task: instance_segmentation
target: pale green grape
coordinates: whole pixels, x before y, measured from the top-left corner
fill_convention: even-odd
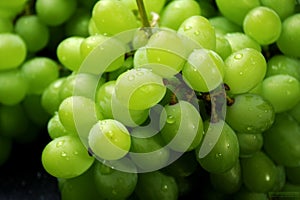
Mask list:
[[[50,34],[48,27],[42,22],[40,20],[36,15],[31,15],[29,16],[23,16],[19,18],[16,22],[15,27],[15,31],[18,35],[22,37],[22,38],[26,44],[27,50],[31,52],[36,52],[43,49],[47,44],[49,40]]]
[[[110,36],[129,30],[134,29],[138,27],[138,23],[136,18],[133,13],[125,4],[120,1],[116,0],[101,0],[96,3],[93,8],[92,14],[92,18],[95,24],[95,26],[99,32],[100,33],[104,35]]]
[[[286,55],[299,58],[300,56],[300,38],[298,37],[300,33],[300,13],[295,13],[284,20],[282,24],[282,32],[279,38],[276,43],[281,52]]]
[[[282,20],[283,20],[287,17],[293,14],[295,10],[295,1],[293,0],[284,0],[286,1],[278,0],[260,0],[261,4],[264,6],[266,6],[274,10],[278,14],[281,19]]]
[[[193,41],[201,47],[208,49],[215,50],[216,46],[216,38],[215,31],[214,27],[210,24],[209,20],[202,16],[196,15],[188,18],[183,21],[178,28],[178,32],[179,34],[191,39]]]
[[[184,80],[190,85],[192,89],[202,92],[207,92],[211,91],[216,88],[223,83],[223,79],[224,75],[225,65],[222,59],[218,54],[211,50],[203,49],[195,49],[188,58],[187,62],[183,68],[182,72]]]
[[[52,140],[59,137],[71,134],[75,135],[75,133],[67,130],[66,129],[62,124],[60,121],[58,113],[55,113],[49,120],[47,124],[47,130],[49,135]]]
[[[267,68],[267,64],[265,58],[261,53],[254,49],[250,48],[246,48],[235,52],[228,56],[225,62],[226,67],[225,68],[225,73],[224,82],[230,87],[230,92],[234,94],[238,94],[247,92],[252,89],[262,81],[266,73]]]
[[[184,42],[175,31],[159,30],[152,35],[148,42],[146,46],[139,49],[139,56],[135,57],[135,63],[134,68],[149,68],[155,73],[163,77],[168,78],[180,72],[185,62],[186,53],[184,45]]]
[[[31,59],[26,61],[20,68],[22,76],[24,77],[28,84],[28,89],[27,93],[32,94],[42,94],[45,89],[54,81],[59,77],[59,68],[57,63],[53,60],[47,57],[35,57]]]
[[[267,101],[258,95],[253,94],[249,94],[241,94],[234,97],[235,100],[233,105],[227,107],[226,117],[226,121],[234,130],[238,132],[249,133],[261,133],[265,131],[270,128],[274,121],[275,113],[272,105]]]
[[[94,124],[89,133],[88,140],[88,145],[91,150],[95,156],[101,159],[108,160],[115,160],[119,159],[123,157],[127,154],[130,149],[131,142],[130,135],[126,127],[121,123],[116,120],[110,119],[101,120]]]
[[[63,0],[65,1],[57,0],[37,0],[35,4],[35,8],[38,18],[40,19],[46,24],[50,26],[57,26],[62,24],[68,20],[72,15],[75,11],[77,6],[77,1],[75,0]]]
[[[66,130],[77,133],[81,139],[85,146],[87,146],[89,132],[90,130],[98,120],[103,118],[97,106],[94,101],[88,98],[81,96],[72,96],[63,100],[59,107],[58,112],[59,118],[62,124],[66,129]]]
[[[20,36],[13,33],[0,33],[0,70],[4,70],[17,68],[25,59],[27,54],[27,50],[26,45],[24,41]]]
[[[188,18],[195,15],[199,15],[201,14],[201,10],[200,6],[196,1],[192,0],[176,0],[178,1],[173,1],[167,4],[164,8],[161,13],[160,24],[160,26],[165,27],[171,28],[175,30],[177,30],[183,21]]]
[[[0,73],[0,101],[2,104],[9,105],[14,105],[20,103],[25,97],[27,93],[27,83],[26,81],[18,69],[12,69],[14,70],[5,71]]]
[[[254,0],[250,1],[246,0],[238,0],[240,1],[232,0],[216,0],[217,7],[221,14],[231,21],[237,24],[238,25],[242,26],[242,25],[244,18],[249,11],[254,8],[258,6],[260,6],[260,0]]]
[[[223,60],[225,60],[230,54],[231,56],[232,50],[232,48],[229,42],[225,37],[221,35],[217,35],[216,38],[216,47],[215,52],[220,55]]]
[[[275,11],[267,7],[261,6],[260,6],[253,9],[247,13],[243,22],[243,29],[246,34],[257,41],[260,45],[268,45],[274,43],[280,37],[281,31],[281,22],[280,18]]]
[[[197,109],[190,103],[186,101],[179,101],[177,104],[165,106],[165,110],[162,113],[160,117],[160,126],[161,128],[160,133],[166,144],[170,148],[174,150],[179,152],[183,152],[190,151],[196,148],[200,143],[202,139],[203,133],[203,122],[201,117]]]
[[[260,52],[262,51],[260,44],[250,37],[244,33],[240,32],[231,32],[233,33],[228,33],[223,36],[228,40],[232,49],[232,52],[235,52],[241,50],[245,48],[252,48]]]
[[[117,99],[124,105],[130,109],[135,110],[144,110],[149,108],[153,106],[159,102],[164,96],[166,91],[166,87],[164,86],[162,78],[154,73],[148,69],[142,68],[138,68],[136,69],[132,69],[127,71],[120,75],[116,81],[115,91]]]
[[[79,138],[75,136],[68,135],[66,136],[59,137],[49,142],[44,148],[42,154],[42,163],[45,170],[50,174],[55,177],[60,178],[71,178],[76,177],[84,173],[94,162],[94,158],[89,155],[86,149]]]
[[[276,113],[283,112],[292,109],[300,100],[300,82],[295,78],[289,75],[275,75],[273,76],[268,77],[263,81],[262,86],[262,91],[261,95],[271,103],[274,108]]]
[[[80,52],[80,46],[84,39],[85,38],[77,36],[73,36],[65,39],[60,42],[57,48],[57,56],[60,62],[68,69],[72,71],[76,71],[79,69],[82,62],[82,58]]]

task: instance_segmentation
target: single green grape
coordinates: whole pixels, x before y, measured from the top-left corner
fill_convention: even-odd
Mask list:
[[[156,170],[158,171],[147,172],[149,173],[143,173],[139,174],[138,181],[135,190],[136,195],[137,194],[138,198],[146,200],[152,200],[163,199],[174,200],[178,199],[179,189],[176,182],[174,177],[165,174],[160,171]]]
[[[246,188],[250,190],[252,192],[263,193],[270,192],[274,186],[277,174],[276,167],[273,161],[268,156],[268,155],[261,151],[257,152],[253,155],[253,156],[245,158],[241,158],[241,168],[242,172],[243,182]]]
[[[46,25],[51,26],[58,26],[69,20],[75,11],[77,7],[77,1],[75,0],[67,0],[63,1],[57,0],[37,0],[35,4],[35,8],[38,18],[43,21]]]
[[[48,121],[47,126],[47,130],[49,135],[52,140],[59,137],[67,135],[72,134],[76,135],[76,133],[66,130],[66,129],[62,124],[59,118],[59,117],[58,113],[55,113]]]
[[[242,158],[243,157],[250,157],[255,153],[261,150],[263,146],[263,137],[261,133],[242,133],[238,132],[237,135],[237,136],[239,143],[240,155],[238,155]]]
[[[260,45],[268,45],[273,43],[277,41],[280,36],[281,32],[281,19],[273,9],[263,6],[258,6],[248,12],[244,19],[243,24],[243,29],[246,34],[257,41]]]
[[[23,63],[20,69],[22,77],[23,76],[24,77],[28,84],[28,88],[27,93],[30,94],[42,94],[45,89],[54,81],[59,77],[59,68],[57,62],[47,57],[35,57]]]
[[[228,41],[232,49],[232,52],[234,52],[247,48],[252,48],[260,52],[262,51],[260,44],[250,37],[244,33],[242,32],[232,32],[230,33],[226,33],[224,36]]]
[[[189,38],[198,45],[199,45],[199,48],[203,48],[213,50],[215,50],[216,46],[216,36],[214,27],[212,25],[208,19],[202,16],[198,15],[194,15],[186,19],[182,22],[178,28],[178,33],[183,36]]]
[[[285,55],[299,58],[300,56],[300,49],[299,51],[300,43],[300,39],[298,36],[300,33],[300,25],[299,27],[300,21],[300,13],[296,13],[286,18],[282,23],[282,30],[281,34],[276,43],[280,51]]]
[[[201,14],[201,10],[200,6],[196,1],[192,0],[180,0],[176,1],[173,1],[167,4],[164,8],[161,13],[160,22],[160,26],[165,27],[171,28],[172,29],[177,30],[183,21],[192,16]]]
[[[190,151],[196,148],[200,143],[202,139],[203,133],[203,122],[201,117],[197,109],[190,103],[186,101],[180,101],[176,104],[172,105],[166,105],[163,112],[161,113],[160,120],[160,133],[166,144],[170,148],[174,150],[179,152],[183,152]]]
[[[60,42],[58,46],[57,47],[57,56],[59,61],[68,69],[72,71],[78,71],[83,60],[82,59],[80,52],[80,48],[82,41],[83,43],[84,38],[79,36],[73,36],[66,38]]]
[[[226,58],[225,63],[225,71],[224,82],[229,86],[231,94],[239,94],[247,92],[252,89],[264,79],[266,72],[267,68],[267,64],[265,59],[263,55],[258,51],[254,49],[250,48],[246,48],[235,52]]]
[[[44,148],[42,154],[42,163],[45,170],[50,174],[55,177],[60,178],[73,178],[78,176],[82,174],[87,170],[88,170],[93,163],[95,159],[89,155],[86,149],[79,138],[75,136],[68,135],[66,136],[59,137],[49,142]]]
[[[276,75],[265,78],[262,83],[262,90],[261,95],[272,104],[276,113],[287,111],[293,108],[300,100],[300,83],[297,79],[292,76],[288,75],[281,74],[277,75]]]
[[[0,70],[6,70],[18,68],[20,64],[22,64],[26,57],[27,53],[27,48],[25,43],[23,39],[18,35],[14,33],[0,33],[0,42],[1,40],[0,47]]]
[[[115,91],[117,99],[124,105],[130,109],[135,110],[144,110],[149,108],[155,105],[165,96],[166,88],[161,77],[152,72],[151,70],[143,68],[138,68],[136,69],[132,69],[125,72],[120,75],[116,81]]]
[[[222,58],[215,52],[211,50],[203,49],[195,49],[189,56],[187,62],[184,66],[182,72],[183,78],[188,84],[193,89],[197,91],[204,92],[208,92],[216,89],[219,85],[223,83],[224,73],[226,67]]]
[[[232,54],[232,48],[229,42],[225,37],[226,36],[218,35],[216,37],[216,47],[215,51],[223,60],[227,60],[225,59]]]
[[[217,141],[210,152],[204,157],[200,157],[199,153],[202,146],[203,145],[199,145],[195,152],[197,160],[202,167],[207,171],[211,173],[222,173],[232,168],[236,163],[239,158],[239,148],[238,139],[234,131],[228,124],[221,121],[214,123],[209,123],[209,121],[205,121],[204,125],[205,129],[204,139],[209,136],[206,134],[211,134],[216,131],[221,131],[219,138],[213,138]],[[220,130],[220,125],[222,128]]]
[[[125,156],[129,152],[131,144],[131,140],[129,132],[125,126],[117,120],[109,119],[105,119],[97,122],[90,130],[88,137],[88,145],[91,150],[95,156],[101,159],[108,160],[116,160],[121,158]]]
[[[20,72],[19,69],[15,69],[6,71],[0,73],[0,102],[5,105],[14,105],[20,103],[25,97],[27,93],[27,82]]]
[[[26,44],[27,50],[31,52],[36,52],[41,50],[47,46],[49,40],[50,34],[49,30],[46,24],[45,24],[39,19],[37,15],[31,15],[29,16],[23,16],[19,18],[16,22],[15,27],[15,31],[18,35],[22,37],[22,38]]]
[[[121,171],[117,169],[114,169],[100,162],[95,162],[93,182],[94,180],[97,192],[100,194],[101,199],[109,199],[113,200],[122,199],[128,199],[129,196],[133,193],[138,181],[138,175],[137,173],[133,173]]]
[[[274,10],[278,14],[281,19],[282,20],[283,20],[294,13],[295,9],[295,1],[293,0],[288,0],[284,1],[278,0],[260,0],[260,1],[262,5],[270,8]]]
[[[73,36],[88,37],[89,35],[88,29],[89,23],[89,21],[91,17],[91,15],[88,9],[78,7],[75,12],[67,22],[66,21],[65,28],[66,36],[69,37]]]
[[[287,113],[283,112],[276,115],[275,121],[271,128],[267,130],[267,131],[263,133],[263,147],[266,152],[271,158],[275,162],[281,165],[288,167],[296,167],[300,165],[300,142],[299,144],[300,138],[300,127],[297,121]]]
[[[227,107],[226,117],[226,121],[234,130],[238,132],[249,133],[261,133],[271,127],[274,121],[275,115],[274,109],[271,104],[259,95],[251,94],[245,93],[247,94],[242,94],[234,96],[234,104]]]

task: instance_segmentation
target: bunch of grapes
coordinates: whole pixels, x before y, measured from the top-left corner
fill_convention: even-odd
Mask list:
[[[57,179],[62,199],[180,199],[191,198],[196,195],[198,199],[268,199],[287,196],[299,198],[300,184],[300,24],[299,2],[293,0],[255,0],[251,1],[215,0],[63,0],[40,0],[32,1],[17,0],[0,4],[0,16],[4,18],[0,24],[0,64],[0,116],[11,116],[11,124],[27,124],[16,109],[24,109],[31,120],[39,124],[46,124],[50,140],[40,156],[44,169]],[[11,126],[5,128],[0,120],[1,135],[3,130],[18,129],[10,132],[18,133],[27,129]]]

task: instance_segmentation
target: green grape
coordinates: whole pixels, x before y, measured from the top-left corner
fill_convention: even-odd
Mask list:
[[[89,21],[91,17],[91,15],[89,11],[87,9],[77,8],[77,10],[75,12],[67,22],[66,21],[65,28],[66,36],[69,37],[74,36],[87,37],[89,36],[88,29]]]
[[[227,18],[223,16],[216,16],[208,19],[210,23],[215,29],[216,34],[219,35],[224,35],[228,33],[231,33],[242,32],[242,27],[234,23]]]
[[[120,1],[116,0],[101,0],[96,3],[93,8],[92,14],[92,18],[98,31],[102,34],[107,36],[111,36],[119,33],[133,29],[138,28],[138,23],[136,18],[133,13],[125,4]]]
[[[283,188],[286,182],[286,174],[285,167],[281,165],[276,165],[277,176],[276,177],[274,186],[271,191],[276,192],[281,191]]]
[[[289,75],[284,75],[280,74],[278,75],[270,76],[263,80],[262,85],[262,96],[272,104],[276,113],[283,112],[292,109],[300,100],[300,82],[295,78]]]
[[[209,174],[210,178],[210,181],[213,187],[214,188],[218,191],[227,194],[232,194],[236,193],[241,187],[242,183],[241,167],[239,159],[234,166],[232,168],[225,172],[221,173],[211,173]]]
[[[257,41],[259,44],[264,45],[268,45],[274,43],[280,37],[281,31],[281,20],[280,18],[275,11],[267,7],[261,6],[255,8],[248,12],[244,19],[243,24],[243,29],[246,34]],[[260,34],[263,32],[265,34]]]
[[[266,73],[267,68],[267,64],[265,58],[261,53],[254,49],[250,48],[246,48],[235,52],[230,55],[225,61],[225,66],[226,64],[225,71],[224,81],[230,88],[230,92],[234,94],[239,94],[247,92],[252,89],[258,84],[262,81]]]
[[[144,110],[149,108],[153,106],[159,102],[164,96],[166,91],[166,87],[164,86],[162,78],[154,73],[148,69],[142,68],[138,68],[136,69],[132,69],[127,71],[120,75],[116,81],[115,91],[117,99],[124,105],[130,109],[135,110]]]
[[[276,43],[280,51],[285,55],[299,58],[300,56],[300,49],[299,51],[300,43],[300,39],[298,36],[300,33],[300,25],[299,27],[300,21],[300,13],[296,13],[286,18],[282,23],[282,31],[280,36]]]
[[[9,158],[11,154],[12,148],[12,140],[8,138],[4,137],[1,134],[0,139],[0,166],[2,166]]]
[[[94,162],[94,158],[90,156],[78,137],[69,135],[65,136],[59,137],[49,142],[44,148],[42,152],[42,164],[45,170],[51,175],[58,178],[71,178],[76,177],[84,173]]]
[[[253,94],[249,94],[241,94],[234,97],[235,100],[233,105],[227,107],[226,117],[226,121],[234,130],[238,132],[251,133],[261,133],[270,128],[274,121],[275,115],[274,109],[270,103],[258,95]]]
[[[116,200],[121,199],[126,199],[133,193],[137,183],[138,179],[138,174],[136,173],[131,173],[117,170],[105,165],[105,164],[98,162],[96,162],[94,169],[94,180],[96,188],[101,198],[106,199]]]
[[[271,128],[266,131],[263,135],[264,137],[264,148],[266,152],[271,158],[273,160],[277,163],[284,166],[289,167],[296,167],[300,165],[300,147],[299,143],[300,139],[300,127],[296,120],[286,113],[281,113],[276,115],[275,121]]]
[[[35,8],[38,18],[40,19],[46,24],[50,26],[57,26],[62,24],[66,22],[72,16],[75,11],[77,7],[77,1],[75,0],[66,0],[62,1],[58,0],[37,0],[35,4]]]
[[[298,104],[293,107],[293,109],[289,110],[289,114],[299,123],[300,123],[300,101]]]
[[[217,35],[216,38],[216,47],[215,52],[224,60],[226,60],[227,57],[232,54],[232,50],[231,46],[229,42],[225,37],[221,35]]]
[[[202,48],[211,49],[211,50],[215,50],[216,46],[216,38],[215,31],[214,27],[210,24],[209,20],[202,16],[196,15],[197,16],[192,16],[186,19],[182,22],[178,28],[178,33],[189,38],[197,44]],[[184,3],[184,0],[180,0],[183,1]]]
[[[176,160],[169,165],[162,169],[163,172],[177,178],[189,177],[190,176],[195,172],[196,172],[198,165],[198,163],[196,159],[193,151],[188,151],[190,152],[186,152],[183,154]]]
[[[160,171],[154,171],[152,172],[145,173],[139,174],[139,175],[135,191],[136,194],[139,199],[149,200],[166,199],[170,200],[174,200],[178,199],[179,189],[175,180],[174,177],[164,174]]]
[[[107,82],[106,82],[97,89],[95,100],[96,104],[100,105],[99,106],[100,111],[102,114],[104,118],[113,118],[112,109],[112,96],[114,92],[116,81],[109,81]]]
[[[71,134],[74,134],[75,136],[75,133],[67,130],[66,129],[62,124],[59,118],[59,117],[58,113],[55,113],[48,121],[47,126],[47,130],[49,135],[52,140],[59,137]]]
[[[21,136],[21,135],[25,135],[28,129],[29,125],[29,121],[27,117],[24,109],[20,104],[16,104],[16,105],[9,106],[1,105],[0,108],[0,124],[1,136],[4,136],[10,138],[15,139]]]
[[[264,6],[266,6],[274,10],[278,14],[281,19],[282,20],[283,20],[294,13],[295,9],[295,1],[293,0],[288,0],[284,1],[278,0],[260,0],[261,4]]]
[[[61,41],[57,47],[57,56],[60,62],[68,69],[72,71],[78,71],[82,62],[82,58],[80,52],[80,48],[81,44],[84,40],[84,38],[83,37],[75,36],[71,36]]]
[[[179,152],[183,152],[190,151],[196,148],[200,143],[202,139],[203,133],[203,122],[201,117],[197,109],[190,103],[186,101],[179,101],[177,104],[165,106],[164,110],[161,114],[160,119],[160,126],[161,128],[160,133],[168,147],[174,150]]]
[[[68,97],[73,96],[81,96],[94,100],[96,91],[100,80],[99,79],[96,75],[85,73],[80,73],[74,74],[74,73],[70,75],[66,77],[66,78],[60,87],[59,95],[62,100]]]
[[[0,73],[0,101],[2,104],[9,105],[14,105],[20,103],[25,97],[27,93],[27,83],[26,81],[18,69],[15,69],[6,71]]]
[[[200,6],[196,1],[192,0],[176,0],[178,1],[173,1],[167,4],[164,8],[161,13],[160,22],[160,26],[165,27],[167,27],[176,30],[179,28],[183,21],[192,16],[201,14],[201,10]]]
[[[285,170],[288,181],[293,184],[300,184],[300,166],[296,166],[298,167],[286,167]]]
[[[43,49],[47,44],[49,40],[50,34],[48,27],[42,22],[40,20],[37,15],[31,15],[29,16],[23,16],[19,18],[16,22],[15,27],[15,31],[18,35],[22,37],[22,38],[26,44],[27,50],[31,52],[36,52]]]
[[[13,32],[13,21],[7,18],[0,18],[0,33]]]
[[[230,169],[234,166],[237,161],[239,157],[239,148],[238,139],[235,133],[231,127],[227,124],[222,121],[216,122],[218,123],[213,123],[209,124],[206,120],[204,124],[205,130],[204,139],[209,136],[206,134],[211,134],[215,132],[220,130],[221,125],[221,132],[219,138],[213,138],[217,141],[210,152],[204,157],[200,157],[199,152],[200,154],[200,149],[202,145],[199,145],[196,149],[196,156],[197,160],[204,169],[209,172],[214,173],[222,173]]]
[[[284,55],[274,55],[268,60],[267,65],[267,70],[266,77],[267,77],[280,74],[286,74],[292,76],[293,76],[299,80],[300,82],[300,70],[299,65],[300,67],[300,62],[298,59]]]
[[[251,192],[243,187],[237,192],[238,193],[233,194],[233,200],[269,200],[268,195],[265,193],[263,193]]]
[[[183,66],[185,62],[185,57],[186,53],[183,40],[180,37],[175,31],[160,30],[152,34],[146,46],[139,49],[141,55],[133,59],[136,59],[134,67],[137,68],[149,68],[155,73],[165,78],[168,78],[173,76],[181,71]]]
[[[103,118],[97,106],[94,101],[88,98],[81,96],[71,96],[63,100],[59,107],[58,112],[59,118],[63,126],[69,131],[77,133],[86,147],[88,144],[88,135],[90,130],[98,120]]]
[[[42,94],[45,89],[54,81],[59,77],[59,68],[57,63],[53,60],[47,57],[35,57],[31,59],[26,61],[20,68],[22,76],[24,77],[28,84],[28,89],[27,93],[30,94]]]
[[[130,158],[135,165],[139,167],[141,172],[147,172],[157,170],[167,166],[170,158],[170,150],[164,146],[163,140],[161,136],[154,128],[148,127],[134,127],[130,133],[131,135],[131,139]]]
[[[243,21],[247,13],[252,9],[258,6],[260,6],[260,0],[254,0],[250,1],[246,0],[241,0],[237,2],[238,1],[232,0],[216,0],[217,7],[221,14],[228,19],[238,25],[242,26]]]
[[[18,16],[17,15],[21,14],[24,9],[26,4],[26,0],[14,0],[12,1],[1,1],[0,4],[0,18],[6,18],[13,19]]]
[[[43,91],[41,98],[41,102],[42,106],[45,110],[47,112],[52,115],[56,112],[57,112],[60,104],[62,100],[59,95],[61,90],[62,90],[62,86],[64,82],[66,79],[66,77],[61,77],[49,84],[47,88]]]
[[[239,133],[238,131],[237,135],[239,143],[240,155],[238,156],[243,157],[249,157],[253,155],[255,153],[261,150],[263,146],[263,138],[262,134],[258,133]]]
[[[215,52],[211,50],[205,49],[195,49],[189,56],[187,62],[184,66],[182,72],[183,78],[188,84],[194,90],[202,92],[208,92],[216,89],[219,85],[223,83],[224,73],[225,69],[225,65],[221,57]]]
[[[98,65],[98,68],[102,67],[105,72],[110,72],[118,69],[123,65],[125,57],[125,52],[126,50],[124,44],[116,39],[106,36],[99,34],[91,36],[90,36],[83,40],[83,41],[80,46],[80,52],[83,59],[89,58],[89,54],[90,55],[92,51],[97,51],[101,57],[102,58],[110,57],[115,55],[119,55],[118,57],[114,58],[114,59],[111,63],[107,63],[107,66],[103,60],[101,65]]]
[[[88,31],[90,36],[94,35],[101,34],[97,27],[96,26],[95,22],[94,22],[93,18],[90,18],[88,26]]]
[[[274,163],[264,152],[260,151],[256,153],[253,156],[245,158],[241,158],[241,166],[242,172],[243,182],[246,188],[250,190],[252,192],[262,193],[266,192],[270,192],[271,190],[274,186],[277,174],[276,167]]]
[[[13,33],[0,33],[0,70],[5,70],[17,68],[25,59],[27,54],[27,50],[26,45],[22,38],[20,36]]]
[[[228,33],[223,36],[228,40],[228,41],[232,49],[232,52],[234,52],[247,48],[252,48],[260,52],[262,51],[261,46],[253,39],[244,33],[240,32],[231,32],[233,33]]]
[[[61,184],[60,191],[61,196],[61,200],[79,200],[88,199],[92,200],[93,199],[97,200],[98,199],[102,199],[102,198],[97,190],[97,188],[95,184],[95,181],[93,181],[94,177],[95,164],[82,174],[73,178],[66,179],[62,180],[60,180]]]
[[[144,0],[144,2],[145,10],[147,14],[149,19],[151,19],[151,16],[152,12],[159,14],[161,13],[162,9],[163,9],[166,2],[166,0]],[[136,0],[121,0],[121,2],[122,2],[127,6],[133,11],[137,11],[138,10],[138,6],[137,5]]]
[[[123,124],[116,120],[110,119],[105,119],[97,122],[90,130],[88,138],[88,145],[91,150],[98,158],[106,160],[115,160],[119,159],[123,157],[127,154],[130,149],[131,143],[130,135],[127,129]]]
[[[27,116],[36,126],[43,127],[46,125],[51,116],[48,112],[45,111],[41,104],[41,96],[39,95],[27,95],[25,99],[23,100],[22,105],[23,106]]]

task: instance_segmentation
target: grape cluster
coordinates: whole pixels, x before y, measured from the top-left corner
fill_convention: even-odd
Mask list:
[[[196,195],[198,199],[268,199],[284,197],[300,198],[300,3],[294,0],[255,0],[251,1],[213,0],[40,0],[33,1],[16,0],[0,3],[0,136],[1,149],[9,149],[11,138],[27,138],[24,133],[32,130],[27,121],[28,117],[33,123],[46,126],[50,139],[40,156],[44,169],[57,179],[62,199],[186,199]]]

